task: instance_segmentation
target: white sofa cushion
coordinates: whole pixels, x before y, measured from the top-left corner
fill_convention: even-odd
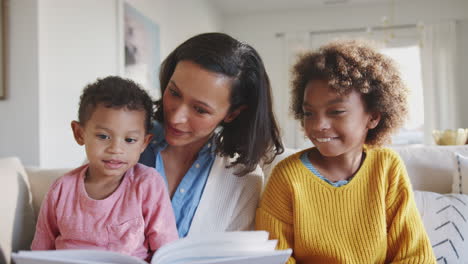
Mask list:
[[[428,234],[436,256],[438,263],[467,263],[468,257],[468,195],[458,194],[442,194],[430,192],[419,191],[415,191],[415,200],[426,230]]]
[[[14,158],[4,158],[0,159],[0,210],[1,214],[0,229],[0,263],[10,263],[11,252],[20,250],[29,249],[32,239],[35,226],[35,219],[32,207],[31,194],[29,190],[29,183],[24,169],[19,159]]]
[[[31,191],[33,200],[32,203],[36,218],[39,212],[41,204],[47,192],[54,181],[58,178],[63,175],[71,169],[51,169],[29,168],[25,168],[31,185]]]
[[[457,168],[455,160],[455,153],[459,153],[465,156],[468,156],[468,145],[463,145],[459,146],[417,146],[391,147],[399,153],[404,162],[414,190],[418,190],[429,191],[441,193],[452,193],[453,176]]]
[[[453,178],[453,184],[452,191],[453,193],[464,194],[468,194],[468,156],[464,156],[456,152],[455,156],[456,170],[454,171]]]

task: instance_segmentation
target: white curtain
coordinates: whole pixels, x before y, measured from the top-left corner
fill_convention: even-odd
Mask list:
[[[456,91],[455,83],[456,77],[456,71],[457,41],[457,34],[456,36],[457,25],[455,21],[447,22],[425,26],[421,50],[422,71],[424,92],[425,132],[425,143],[431,144],[433,142],[431,134],[433,129],[452,129],[456,128],[458,118],[456,109],[457,109],[455,97]]]

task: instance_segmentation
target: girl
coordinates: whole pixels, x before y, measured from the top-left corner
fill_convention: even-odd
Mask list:
[[[433,252],[415,204],[411,187],[403,162],[393,150],[378,147],[388,140],[391,133],[401,126],[407,113],[406,97],[407,91],[392,61],[365,44],[357,41],[342,41],[325,45],[316,52],[308,53],[301,57],[293,69],[292,109],[296,119],[300,120],[307,136],[315,146],[292,155],[278,164],[271,176],[257,211],[256,228],[269,231],[272,237],[278,239],[280,249],[293,248],[293,255],[287,263],[435,263]]]

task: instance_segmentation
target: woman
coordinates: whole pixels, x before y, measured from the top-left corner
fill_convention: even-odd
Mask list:
[[[253,228],[255,212],[264,181],[263,172],[258,165],[270,163],[275,156],[283,152],[283,148],[278,129],[272,110],[271,88],[263,63],[257,52],[250,46],[222,33],[207,33],[192,37],[175,49],[162,63],[160,73],[161,99],[155,103],[157,109],[155,113],[156,124],[152,132],[155,138],[142,155],[139,162],[156,168],[166,181],[171,197],[180,238],[191,234],[220,231],[247,230]]]

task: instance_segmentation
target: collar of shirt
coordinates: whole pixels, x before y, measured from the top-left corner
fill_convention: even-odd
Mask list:
[[[197,208],[202,196],[208,177],[210,171],[215,159],[215,136],[214,134],[202,148],[198,154],[196,159],[183,178],[177,187],[171,199],[172,205],[176,219],[177,229],[178,227],[179,237],[184,237],[187,235]],[[159,127],[153,133],[155,137],[152,143],[155,156],[155,167],[164,179],[167,186],[167,181],[161,151],[166,148],[168,144],[165,140],[163,127],[159,124],[157,124]]]

